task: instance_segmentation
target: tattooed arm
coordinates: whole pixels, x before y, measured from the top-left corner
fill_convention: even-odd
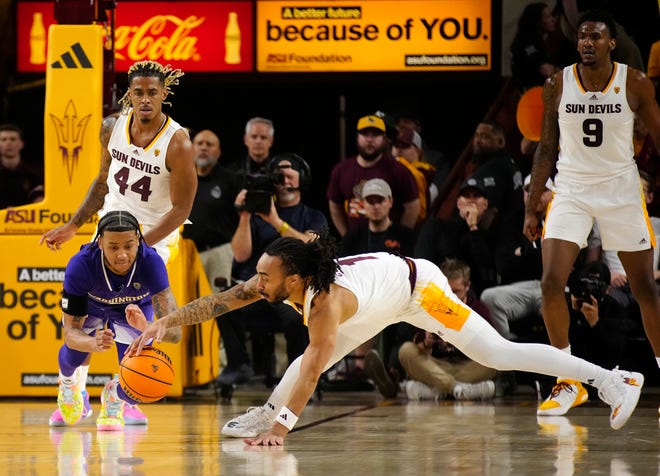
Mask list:
[[[86,196],[82,203],[72,217],[66,224],[48,231],[41,236],[39,244],[46,243],[49,249],[55,251],[61,249],[61,245],[75,236],[77,230],[101,208],[104,202],[104,198],[108,191],[107,181],[111,158],[107,148],[108,143],[117,118],[116,114],[104,118],[102,124],[100,134],[100,139],[102,147],[102,152],[101,163],[99,173],[90,186]]]
[[[545,189],[545,185],[554,168],[557,158],[559,143],[559,137],[558,110],[563,88],[563,79],[561,71],[546,80],[542,95],[544,109],[542,119],[542,129],[540,142],[536,150],[532,166],[529,194],[526,206],[523,232],[531,242],[540,237],[540,221],[537,212],[538,204]]]
[[[154,310],[155,318],[159,319],[176,310],[177,306],[175,298],[170,287],[169,287],[152,296],[152,305]],[[130,325],[143,332],[149,324],[144,314],[139,306],[134,304],[129,304],[125,309],[126,318]],[[177,343],[181,340],[181,326],[176,326],[167,329],[162,340],[166,342]]]
[[[225,291],[208,296],[201,297],[150,324],[140,336],[134,340],[127,350],[128,355],[137,355],[151,338],[160,343],[165,337],[167,330],[172,327],[197,324],[251,304],[261,298],[256,288],[258,278],[256,274],[246,282],[236,285]]]

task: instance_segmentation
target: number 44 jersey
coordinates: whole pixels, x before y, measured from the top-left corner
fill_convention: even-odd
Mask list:
[[[140,147],[131,143],[130,128],[134,110],[130,109],[128,113],[119,115],[107,146],[112,159],[110,164],[107,182],[109,190],[102,208],[99,212],[100,216],[111,210],[126,210],[131,212],[143,227],[143,232],[147,231],[165,214],[172,209],[170,190],[170,173],[166,166],[166,156],[169,144],[173,136],[182,126],[168,116],[160,130],[146,147]],[[179,233],[176,229],[164,240],[168,246],[175,245],[178,240]]]

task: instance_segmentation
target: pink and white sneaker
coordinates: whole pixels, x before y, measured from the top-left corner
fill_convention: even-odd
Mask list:
[[[49,419],[49,426],[54,427],[62,427],[67,425],[62,416],[61,412],[58,407],[51,415]],[[83,410],[82,415],[80,421],[81,421],[92,416],[93,411],[89,402],[89,395],[86,390],[81,392],[83,397]]]
[[[125,404],[123,416],[125,425],[147,425],[148,419],[144,413],[140,409],[137,405],[133,405]]]

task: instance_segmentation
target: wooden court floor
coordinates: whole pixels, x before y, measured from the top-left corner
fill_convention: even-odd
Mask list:
[[[48,418],[54,407],[54,401],[40,399],[0,400],[0,475],[269,475],[361,475],[660,475],[660,431],[658,425],[659,389],[645,389],[637,409],[626,426],[618,431],[611,430],[608,422],[609,408],[597,400],[572,410],[567,417],[536,418],[536,394],[529,390],[486,403],[432,402],[408,402],[404,397],[384,401],[377,392],[326,392],[322,401],[309,404],[283,448],[245,447],[241,440],[221,437],[221,425],[250,406],[263,403],[268,392],[253,389],[237,390],[231,402],[222,402],[213,395],[200,395],[142,406],[150,421],[146,427],[127,427],[121,432],[97,432],[94,422],[100,403],[93,400],[94,416],[75,427],[60,429],[48,428]]]

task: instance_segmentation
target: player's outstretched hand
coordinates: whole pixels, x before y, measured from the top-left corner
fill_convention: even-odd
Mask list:
[[[147,328],[148,324],[146,317],[143,313],[139,306],[135,304],[129,304],[125,310],[126,318],[129,324],[133,327],[141,331],[143,331]]]
[[[150,324],[141,335],[136,338],[127,348],[126,355],[133,356],[139,355],[145,345],[149,345],[153,341],[157,343],[161,342],[167,330],[162,320],[158,320]]]
[[[61,245],[65,242],[73,238],[77,232],[77,227],[70,222],[58,227],[50,230],[43,234],[40,238],[39,245],[46,243],[47,247],[53,251],[57,251],[61,249]]]
[[[243,440],[245,444],[252,446],[284,446],[284,436],[278,435],[271,431],[269,431],[252,438],[247,438]]]

